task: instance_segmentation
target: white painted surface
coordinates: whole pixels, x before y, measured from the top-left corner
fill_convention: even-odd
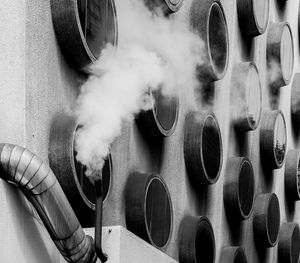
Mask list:
[[[102,239],[103,245],[103,251],[108,255],[108,259],[107,263],[152,263],[156,262],[163,263],[176,263],[176,261],[151,245],[130,232],[122,226],[109,226],[103,228],[103,235]],[[94,234],[94,229],[85,229],[86,234],[93,236]]]

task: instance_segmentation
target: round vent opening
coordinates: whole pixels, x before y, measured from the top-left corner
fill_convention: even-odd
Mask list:
[[[287,137],[286,132],[286,126],[284,116],[280,110],[276,110],[274,111],[268,111],[264,113],[261,123],[260,134],[260,143],[261,157],[264,165],[270,168],[275,169],[282,167],[285,159]]]
[[[74,146],[75,133],[78,128],[78,125],[75,116],[72,116],[65,113],[61,113],[56,116],[52,122],[49,140],[49,162],[50,166],[57,178],[81,224],[85,227],[89,227],[94,226],[95,210],[95,190],[93,185],[84,173],[86,169],[81,163],[76,160],[76,152]],[[110,153],[105,162],[105,164],[102,170],[102,184],[104,196],[104,201],[108,196],[111,183],[113,170],[111,154]]]
[[[260,1],[262,0],[237,0],[237,7],[238,15],[240,26],[244,34],[250,37],[254,37],[263,34],[266,30],[269,18],[270,1],[268,0]]]
[[[269,83],[271,87],[276,89],[289,84],[291,80],[292,75],[294,66],[294,50],[292,32],[290,26],[287,22],[282,22],[280,23],[270,23],[268,35],[267,40],[267,51],[268,73]]]
[[[186,216],[182,221],[180,226],[179,235],[179,262],[184,263],[198,263],[202,262],[213,263],[215,259],[215,241],[213,229],[208,219],[204,216],[198,217],[190,216]]]
[[[276,245],[277,241],[280,223],[280,211],[279,202],[277,197],[274,193],[272,194],[258,194],[255,204],[253,225],[255,237],[256,242],[260,245],[267,247],[272,247]]]
[[[254,195],[254,174],[253,169],[251,163],[249,159],[245,157],[233,157],[228,160],[226,171],[226,176],[223,195],[224,195],[224,202],[227,213],[233,219],[243,220],[248,218],[251,214],[253,205]]]
[[[165,183],[162,178],[151,174],[137,173],[132,173],[129,177],[126,187],[125,200],[125,205],[126,223],[129,230],[146,241],[158,248],[165,248],[170,239],[172,231],[173,223],[172,207],[169,193]]]
[[[179,102],[178,96],[172,97],[167,96],[163,94],[161,90],[152,91],[151,97],[154,105],[152,109],[146,111],[142,111],[137,117],[137,123],[142,132],[146,135],[150,137],[164,137],[172,135],[175,130],[178,118]]]
[[[228,64],[229,54],[229,47],[228,32],[226,20],[224,12],[223,7],[220,1],[193,1],[191,11],[191,20],[190,20],[192,27],[200,36],[203,40],[206,48],[207,49],[206,56],[207,63],[199,67],[198,72],[200,79],[204,82],[208,82],[218,80],[223,78],[226,73]]]
[[[190,179],[198,185],[209,184],[215,183],[219,176],[222,164],[222,141],[219,126],[215,116],[212,112],[190,112],[186,117],[184,135],[184,155],[187,171]]]
[[[116,12],[114,0],[109,0],[105,1],[99,0],[51,0],[51,6],[52,18],[54,27],[58,42],[66,58],[72,67],[80,71],[86,71],[86,67],[100,56],[102,50],[108,42],[114,45],[117,43],[117,37],[118,33]]]
[[[256,129],[259,123],[261,118],[262,104],[262,95],[261,84],[258,71],[255,62],[243,62],[235,65],[233,70],[232,81],[233,88],[231,91],[231,95],[232,113],[234,120],[234,124],[237,129],[244,132]]]
[[[278,251],[278,255],[279,263],[298,263],[300,250],[300,236],[299,225],[295,223],[291,223],[289,222],[290,223],[285,223],[281,225],[279,237]]]

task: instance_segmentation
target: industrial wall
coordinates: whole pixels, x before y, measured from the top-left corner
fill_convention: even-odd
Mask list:
[[[270,92],[270,79],[267,68],[267,36],[271,22],[289,22],[293,38],[294,51],[292,55],[294,59],[293,75],[299,71],[298,9],[300,1],[294,0],[282,1],[270,0],[269,23],[265,33],[250,40],[243,36],[238,17],[236,0],[225,1],[221,0],[227,23],[229,47],[228,52],[228,67],[224,78],[213,83],[209,89],[214,91],[210,101],[197,105],[202,110],[209,110],[213,112],[219,124],[222,141],[222,167],[218,180],[213,184],[194,188],[189,178],[184,158],[184,132],[186,113],[195,109],[191,102],[194,95],[182,93],[179,99],[178,121],[173,134],[160,140],[149,139],[137,125],[135,121],[124,123],[121,136],[116,139],[111,149],[113,172],[109,192],[103,206],[104,226],[122,226],[126,229],[125,202],[125,188],[128,177],[132,172],[138,172],[159,174],[164,180],[169,191],[173,209],[171,240],[162,250],[173,259],[178,260],[179,227],[185,215],[206,216],[210,221],[214,231],[216,251],[216,262],[222,262],[220,257],[223,246],[242,246],[249,262],[277,262],[277,245],[271,248],[259,249],[255,243],[253,231],[253,214],[246,220],[236,223],[226,212],[224,207],[223,188],[226,178],[226,163],[232,157],[248,157],[253,166],[255,181],[255,194],[264,193],[276,193],[279,199],[281,223],[288,222],[300,222],[300,208],[298,203],[292,203],[287,200],[284,185],[285,164],[279,169],[270,169],[265,167],[260,146],[260,131],[264,118],[255,130],[246,132],[237,132],[233,124],[232,106],[236,101],[233,82],[234,67],[238,62],[255,61],[261,82],[262,94],[262,116],[265,111],[280,109],[285,119],[287,134],[286,150],[298,148],[300,143],[291,119],[291,83],[278,89],[280,93],[275,95]],[[58,44],[52,21],[51,10],[49,1],[31,0],[2,0],[0,11],[0,110],[1,114],[0,123],[1,130],[0,141],[21,145],[36,153],[43,159],[48,160],[49,140],[51,125],[56,115],[63,111],[70,112],[74,108],[84,77],[73,69],[68,64]],[[0,262],[19,262],[64,262],[34,210],[18,190],[1,181],[0,186],[0,231],[1,235],[0,248]],[[179,11],[171,15],[190,23],[192,0],[185,0]],[[125,21],[120,8],[120,0],[116,0],[120,43],[122,39],[122,25]],[[274,95],[278,103],[273,104]]]

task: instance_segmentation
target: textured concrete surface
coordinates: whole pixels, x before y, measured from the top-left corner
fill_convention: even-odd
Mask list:
[[[255,172],[256,192],[275,192],[280,199],[281,221],[300,221],[300,205],[296,204],[292,211],[286,210],[283,182],[284,167],[273,172],[270,180],[266,180],[266,176],[261,166],[259,146],[259,129],[248,133],[243,144],[237,137],[232,127],[230,112],[230,95],[232,67],[236,61],[254,60],[257,64],[263,85],[263,110],[270,109],[266,70],[266,33],[252,41],[249,53],[241,36],[236,11],[236,0],[222,0],[229,30],[230,58],[228,69],[225,78],[215,83],[215,96],[212,105],[199,105],[204,109],[208,108],[213,110],[219,121],[223,142],[223,168],[218,182],[201,193],[195,193],[187,177],[183,156],[183,139],[184,117],[191,107],[189,102],[192,98],[184,95],[180,99],[179,120],[174,134],[160,143],[154,144],[144,138],[133,122],[124,124],[122,136],[115,141],[112,152],[114,171],[110,193],[104,205],[104,222],[106,226],[117,225],[126,226],[124,214],[124,186],[128,173],[135,170],[158,173],[165,179],[170,192],[174,211],[172,239],[166,249],[167,254],[177,259],[178,226],[183,216],[187,214],[196,215],[207,215],[211,221],[215,232],[217,257],[218,263],[221,247],[229,245],[244,245],[249,262],[277,262],[277,247],[268,249],[265,255],[258,255],[254,244],[252,230],[252,217],[238,228],[231,228],[223,207],[223,185],[227,158],[231,156],[247,156],[251,159]],[[46,160],[48,153],[48,140],[51,121],[57,112],[70,109],[74,106],[81,77],[68,66],[58,46],[53,29],[49,1],[31,0],[2,0],[0,7],[0,113],[1,141],[22,144]],[[0,181],[0,231],[1,235],[0,248],[0,261],[12,263],[39,262],[59,262],[59,255],[42,225],[18,191]],[[299,72],[299,46],[297,26],[298,0],[288,0],[284,11],[280,11],[276,0],[271,0],[270,21],[289,21],[293,32],[295,52],[295,72]],[[288,141],[288,149],[299,147],[299,140],[293,135],[290,113],[290,85],[281,88],[279,108],[283,111],[287,123]],[[191,0],[185,0],[181,9],[175,15],[187,22]],[[158,262],[172,262],[167,260]]]

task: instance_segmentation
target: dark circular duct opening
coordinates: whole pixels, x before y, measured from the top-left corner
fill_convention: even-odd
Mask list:
[[[253,225],[255,237],[256,242],[260,245],[267,247],[272,247],[276,245],[277,241],[280,223],[280,211],[279,202],[277,197],[274,193],[272,194],[258,194],[255,204]]]
[[[246,263],[248,262],[243,248],[241,247],[224,247],[222,250],[220,259],[220,263]]]
[[[110,0],[106,1],[98,0],[77,0],[78,11],[82,30],[84,36],[87,44],[94,57],[98,58],[102,49],[108,43],[115,44],[116,32],[117,29],[115,23],[116,10],[115,12],[114,2]],[[104,23],[103,18],[106,18]]]
[[[227,213],[233,219],[243,220],[248,218],[251,214],[253,205],[254,195],[254,174],[253,169],[251,163],[249,159],[245,157],[233,157],[228,160],[226,170],[226,175],[223,194],[224,196],[224,202]]]
[[[289,84],[291,80],[294,66],[294,50],[292,32],[290,26],[288,22],[283,22],[279,23],[270,23],[268,35],[267,40],[267,57],[268,67],[269,83],[271,87],[276,89]]]
[[[293,39],[291,29],[289,25],[290,24],[286,24],[283,29],[282,33],[280,51],[280,58],[282,69],[283,77],[285,81],[285,83],[289,84],[292,76],[294,63],[294,54]]]
[[[171,236],[173,225],[173,218],[171,200],[167,187],[162,178],[151,174],[137,173],[131,173],[126,184],[125,201],[125,211],[127,228],[141,238],[158,248],[164,248],[168,243]]]
[[[269,237],[270,243],[275,244],[277,240],[278,236],[279,228],[280,224],[280,220],[279,203],[278,199],[276,195],[271,195],[270,199],[269,199],[267,215],[267,232]]]
[[[276,110],[272,111],[266,111],[263,116],[261,123],[260,134],[260,143],[261,157],[263,160],[263,164],[270,168],[275,169],[282,167],[285,159],[287,137],[286,132],[286,125],[284,117],[280,110]]]
[[[158,247],[164,247],[167,243],[169,239],[170,235],[171,228],[172,222],[172,214],[170,197],[165,185],[158,177],[152,179],[148,186],[146,193],[146,217],[147,227],[152,244],[153,243]]]
[[[173,130],[177,122],[178,114],[178,97],[170,97],[164,96],[160,90],[154,92],[155,104],[154,111],[154,115],[158,123],[158,124],[162,129],[163,133],[168,133]]]
[[[117,42],[117,37],[118,33],[116,12],[114,0],[109,0],[105,1],[99,0],[66,0],[62,1],[58,0],[51,0],[51,9],[54,28],[60,46],[70,65],[79,71],[86,71],[86,66],[95,61],[100,55],[101,51],[106,45],[108,43],[115,45]]]
[[[56,116],[53,121],[51,126],[49,142],[49,163],[51,168],[56,176],[70,203],[75,213],[81,224],[85,227],[90,227],[94,226],[95,210],[95,190],[93,185],[85,175],[85,167],[81,163],[76,160],[76,152],[74,146],[75,133],[78,128],[78,125],[75,116],[72,116],[65,113],[61,113]],[[104,196],[104,202],[108,195],[112,178],[113,168],[111,155],[110,153],[105,162],[105,164],[102,170],[102,184]]]
[[[143,133],[150,137],[164,137],[172,135],[175,130],[178,118],[179,100],[178,96],[172,97],[163,94],[160,89],[152,92],[151,97],[154,105],[152,109],[145,111],[140,112],[136,119],[139,127]]]
[[[290,223],[286,223],[282,224],[280,231],[279,238],[278,251],[278,255],[279,263],[298,263],[300,250],[300,235],[299,226],[298,224],[289,222]]]
[[[228,41],[227,31],[227,27],[223,11],[218,3],[213,3],[210,10],[208,26],[209,41],[208,42],[209,50],[209,54],[212,60],[212,65],[215,70],[217,75],[221,76],[224,75],[225,68],[227,67],[228,53],[227,41]]]
[[[289,150],[286,158],[285,171],[285,189],[286,197],[287,195],[289,201],[295,201],[300,200],[300,154],[298,150],[294,149],[295,150]]]
[[[235,128],[240,131],[244,132],[256,129],[259,123],[261,118],[262,104],[262,96],[261,83],[258,71],[255,62],[241,62],[243,63],[238,63],[234,66],[232,78],[232,83],[233,87],[231,91],[231,98],[232,110],[231,114],[233,115]]]
[[[193,1],[191,11],[190,20],[192,28],[198,33],[204,42],[206,50],[205,57],[205,63],[198,68],[198,74],[201,81],[205,83],[221,79],[223,78],[227,70],[228,62],[229,45],[227,24],[222,4],[219,0],[213,1]]]
[[[204,216],[198,217],[190,216],[186,216],[182,221],[180,226],[179,233],[179,263],[196,263],[200,262],[213,263],[215,259],[215,241],[213,229],[208,219]]]
[[[266,30],[269,18],[270,1],[268,0],[260,1],[262,0],[237,0],[237,7],[238,15],[240,26],[243,31],[243,34],[250,37],[254,37],[263,34]]]
[[[89,206],[90,204],[93,210],[96,202],[96,197],[93,183],[91,182],[85,174],[86,170],[86,167],[81,164],[76,158],[77,153],[74,150],[74,159],[76,174],[78,181],[80,189],[81,187],[82,192],[82,196],[86,201]],[[108,194],[110,186],[110,183],[112,171],[112,165],[111,154],[109,154],[107,158],[105,160],[104,165],[102,169],[102,184],[103,196],[103,200],[105,200]]]
[[[214,114],[211,112],[191,112],[187,114],[185,122],[184,139],[184,154],[185,162],[188,174],[191,180],[197,184],[197,187],[202,184],[211,184],[216,182],[219,176],[222,164],[222,141],[219,126]]]
[[[299,227],[300,226],[296,227],[295,228],[292,235],[291,242],[292,246],[291,247],[291,263],[297,263],[299,259],[300,247],[300,232]]]

